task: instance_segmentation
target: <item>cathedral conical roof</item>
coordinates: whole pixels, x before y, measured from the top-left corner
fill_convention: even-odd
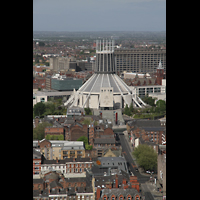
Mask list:
[[[131,92],[129,88],[126,84],[118,75],[114,74],[104,74],[94,73],[90,78],[78,91],[88,93],[100,93],[100,88],[103,87],[112,87],[113,89],[113,94],[116,94],[127,93]]]

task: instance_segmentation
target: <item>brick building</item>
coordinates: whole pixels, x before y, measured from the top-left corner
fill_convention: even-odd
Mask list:
[[[87,125],[83,125],[80,123],[75,121],[75,122],[70,125],[72,126],[65,126],[64,124],[65,134],[65,140],[77,141],[78,138],[82,136],[84,136],[88,138],[88,127]]]
[[[64,128],[62,127],[46,127],[45,130],[45,138],[47,134],[52,135],[63,135],[64,137]]]
[[[121,169],[121,174],[117,173],[113,174],[115,175],[97,176],[95,178],[95,186],[97,187],[96,196],[96,200],[106,200],[110,199],[121,200],[121,199],[128,200],[139,200],[141,197],[139,183],[136,176],[131,176],[127,173],[122,170]]]
[[[41,162],[42,162],[44,158],[42,154],[34,149],[33,150],[33,175],[39,175],[41,170]]]
[[[69,177],[75,176],[73,177],[81,176],[85,176],[85,169],[87,168],[91,169],[92,165],[92,159],[90,158],[67,158],[63,160],[57,160],[59,159],[53,160],[44,160],[42,165],[41,166],[41,174],[45,174],[50,171],[52,170],[56,170],[57,172],[61,172],[65,177]]]
[[[60,173],[53,171],[49,171],[51,172],[46,173],[43,178],[39,179],[33,179],[33,199],[58,199],[67,200],[71,199],[78,200],[88,199],[89,200],[93,200],[95,199],[94,194],[94,179],[91,175],[87,174],[86,173],[86,177],[76,178],[64,178],[64,176]]]
[[[92,167],[92,159],[90,158],[75,158],[72,160],[68,158],[69,159],[65,159],[66,165],[66,173],[69,174],[69,173],[72,174],[77,173],[81,174],[79,173],[84,173],[86,168],[91,169]]]
[[[138,141],[138,137],[142,142],[142,140],[147,143],[147,142],[151,142],[157,144],[155,145],[163,144],[163,142],[166,142],[166,136],[165,138],[166,133],[166,129],[163,125],[162,127],[161,124],[160,120],[147,120],[141,119],[143,120],[135,120],[127,122],[127,129],[130,136],[131,143],[135,146],[140,145],[135,141]]]
[[[45,77],[39,77],[35,76],[37,77],[33,77],[33,89],[36,89],[41,88],[42,89],[46,87],[45,84],[46,80],[45,82]]]
[[[104,127],[104,125],[100,125],[94,126],[93,124],[89,126],[89,144],[92,145],[102,146],[102,145],[104,146],[111,145],[115,146],[115,142],[114,133],[112,129],[113,128],[108,127]]]
[[[84,158],[85,156],[85,152],[84,143],[81,141],[74,141],[56,140],[48,140],[44,139],[40,141],[38,141],[38,145],[40,149],[40,152],[44,155],[47,160],[56,160],[57,158],[63,160],[61,159],[70,158],[77,158],[79,157]]]

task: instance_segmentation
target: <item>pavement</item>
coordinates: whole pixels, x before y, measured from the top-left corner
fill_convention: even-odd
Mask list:
[[[142,169],[139,167],[138,166],[132,154],[134,148],[132,147],[131,142],[129,142],[128,134],[127,131],[123,131],[124,135],[119,135],[120,140],[122,148],[122,152],[124,152],[124,156],[127,161],[127,164],[135,176],[137,176],[138,180],[138,181],[141,185],[141,191],[143,199],[148,200],[163,200],[163,196],[165,195],[166,197],[166,193],[162,193],[158,191],[157,190],[157,186],[154,182],[150,182],[150,175],[145,173],[143,173]],[[135,168],[137,167],[139,171],[136,171]]]

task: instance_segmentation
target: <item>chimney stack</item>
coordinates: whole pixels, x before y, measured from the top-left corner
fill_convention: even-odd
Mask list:
[[[99,186],[98,185],[96,195],[96,199],[99,200],[100,197],[101,187]]]
[[[50,192],[50,185],[48,185],[48,192],[50,195],[51,190]]]
[[[118,188],[118,175],[116,173],[115,178],[115,185],[116,183],[115,187]]]

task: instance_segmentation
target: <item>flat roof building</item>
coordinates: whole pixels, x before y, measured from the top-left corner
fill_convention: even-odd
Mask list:
[[[156,72],[156,70],[160,60],[161,60],[164,71],[166,71],[166,49],[116,49],[114,53],[116,60],[116,70],[119,72],[127,71],[128,72],[135,72],[139,73],[144,72],[142,73],[151,72]]]

